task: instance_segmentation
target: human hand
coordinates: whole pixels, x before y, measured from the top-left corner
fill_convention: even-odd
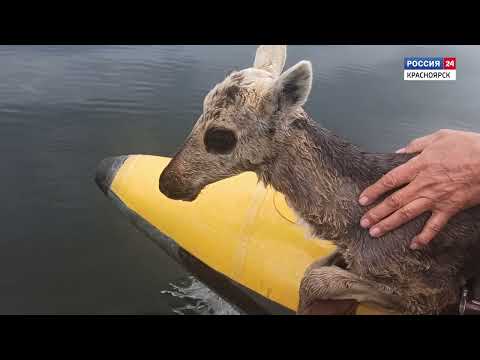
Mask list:
[[[421,232],[413,238],[410,247],[416,249],[429,243],[447,223],[451,217],[464,209],[480,204],[480,133],[446,130],[441,130],[429,135],[413,140],[408,146],[397,151],[404,153],[420,153],[406,163],[394,169],[385,175],[377,182],[363,191],[359,198],[360,205],[369,205],[378,199],[382,194],[400,187],[405,186],[389,196],[382,202],[367,212],[361,219],[361,227],[370,228],[369,233],[374,237],[379,237],[393,230],[426,212],[433,213]]]

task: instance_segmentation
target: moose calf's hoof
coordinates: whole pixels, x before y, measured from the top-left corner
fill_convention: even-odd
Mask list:
[[[355,315],[359,303],[354,300],[313,300],[310,304],[306,306],[298,312],[298,315]]]

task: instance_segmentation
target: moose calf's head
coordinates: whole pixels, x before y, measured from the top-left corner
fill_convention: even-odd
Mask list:
[[[248,171],[255,171],[267,161],[272,161],[275,157],[279,147],[273,145],[288,134],[287,119],[305,103],[311,89],[312,77],[311,63],[303,60],[282,73],[286,57],[286,46],[276,45],[268,46],[264,45],[257,49],[253,67],[232,73],[209,92],[204,101],[202,113],[184,144],[161,174],[159,184],[160,191],[169,198],[187,201],[193,201],[204,187],[217,181]]]

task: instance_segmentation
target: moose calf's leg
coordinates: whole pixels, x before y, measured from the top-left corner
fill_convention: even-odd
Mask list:
[[[346,264],[345,260],[343,256],[339,251],[338,249],[335,249],[331,254],[316,261],[309,266],[305,272],[305,274],[306,274],[313,269],[326,266],[330,266],[334,265],[339,267],[342,268],[346,268]]]
[[[303,307],[301,314],[306,315],[354,315],[359,303],[354,300],[333,300],[315,299],[305,307]],[[347,266],[346,262],[343,256],[337,247],[331,254],[316,261],[309,266],[305,272],[306,275],[308,273],[313,269],[325,266],[330,266],[335,265],[341,268],[346,268]]]
[[[336,266],[324,266],[322,267],[310,267],[302,280],[300,287],[300,302],[298,312],[300,314],[306,314],[314,303],[319,300],[354,300],[360,303],[371,303],[382,307],[388,310],[397,310],[399,306],[399,299],[393,295],[387,294],[380,291],[369,282],[350,272],[342,269]]]

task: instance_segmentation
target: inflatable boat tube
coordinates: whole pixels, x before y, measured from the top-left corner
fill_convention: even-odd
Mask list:
[[[303,228],[296,224],[296,218],[286,203],[283,195],[258,183],[255,173],[245,173],[207,186],[194,202],[174,201],[164,196],[159,190],[159,176],[171,158],[146,155],[128,155],[104,159],[98,166],[95,179],[98,186],[129,219],[134,225],[145,233],[169,255],[221,296],[246,314],[292,314],[297,310],[299,285],[306,268],[314,261],[331,253],[336,248],[330,241],[308,238]],[[360,304],[356,314],[381,314],[382,310]]]

